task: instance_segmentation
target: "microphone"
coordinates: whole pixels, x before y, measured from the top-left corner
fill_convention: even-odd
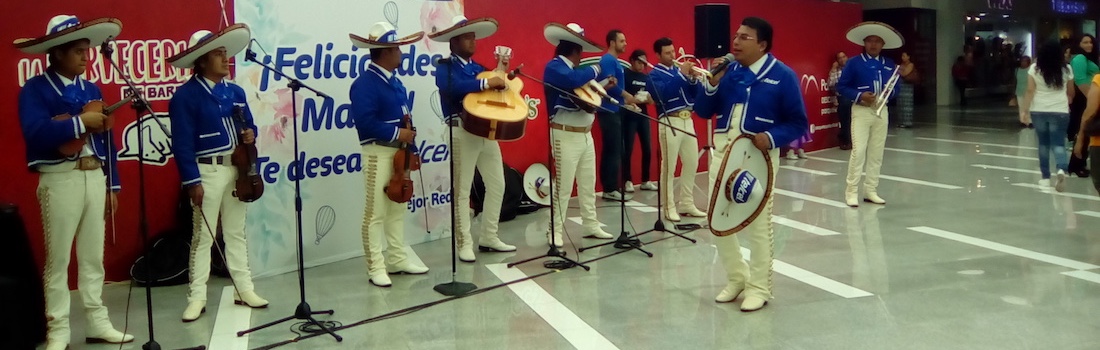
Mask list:
[[[107,56],[109,58],[113,53],[113,49],[109,46],[110,42],[114,39],[114,36],[108,36],[103,42],[100,46],[100,52],[103,56]]]
[[[520,70],[524,65],[525,64],[521,64],[514,69],[508,72],[507,76],[509,80],[514,79],[516,76],[521,74]]]
[[[437,67],[441,65],[448,64],[450,64],[451,60],[449,57],[441,57],[437,58],[432,61],[432,65]]]
[[[722,57],[726,61],[713,66],[709,71],[712,76],[720,73],[726,69],[728,65],[735,61],[735,57],[732,53],[728,53]]]
[[[257,42],[256,41],[255,37],[249,41],[245,51],[245,59],[248,61],[255,61],[256,57],[256,53],[252,50],[252,46],[253,42]]]

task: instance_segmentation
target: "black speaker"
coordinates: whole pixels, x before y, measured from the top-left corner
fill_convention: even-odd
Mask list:
[[[731,29],[730,24],[730,6],[727,4],[703,4],[695,6],[695,51],[694,55],[698,58],[717,58],[729,53],[729,46],[731,45],[730,34]]]

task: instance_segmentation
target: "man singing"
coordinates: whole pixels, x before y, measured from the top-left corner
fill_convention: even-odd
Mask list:
[[[415,131],[405,124],[410,117],[412,102],[408,100],[408,93],[395,72],[401,61],[401,46],[419,41],[424,35],[420,32],[398,39],[395,28],[387,22],[378,22],[371,26],[366,38],[350,33],[351,42],[357,47],[370,50],[371,65],[352,84],[349,95],[351,102],[350,112],[357,128],[364,161],[364,172],[366,194],[362,230],[362,236],[370,283],[379,287],[390,287],[392,284],[388,274],[425,274],[429,269],[409,261],[404,250],[404,218],[407,205],[389,199],[385,193],[385,188],[394,172],[394,156],[399,148],[415,147]],[[384,235],[388,245],[384,258],[382,252],[382,239]]]
[[[21,90],[18,99],[18,114],[26,149],[26,157],[29,170],[40,174],[36,193],[41,207],[45,251],[44,282],[47,328],[47,350],[64,350],[70,342],[70,297],[68,281],[68,269],[75,240],[78,270],[78,286],[86,317],[85,336],[88,343],[125,343],[133,341],[134,337],[116,330],[109,319],[108,311],[101,298],[104,275],[103,263],[106,217],[110,217],[117,207],[117,192],[121,190],[116,164],[117,150],[112,142],[107,116],[96,111],[83,112],[84,104],[102,99],[100,88],[81,77],[86,69],[89,49],[120,33],[122,25],[117,19],[103,18],[81,23],[75,16],[57,15],[48,22],[46,35],[36,38],[15,40],[15,47],[27,54],[47,54],[49,65],[44,73],[28,80]]]
[[[454,137],[451,143],[456,176],[455,187],[456,223],[457,229],[456,238],[458,257],[462,262],[474,262],[473,243],[470,231],[470,193],[476,165],[485,184],[485,195],[482,226],[478,247],[481,252],[515,252],[516,247],[504,243],[497,237],[505,184],[501,151],[497,141],[469,133],[461,125],[460,114],[466,113],[462,104],[467,94],[491,89],[501,89],[506,87],[505,81],[498,77],[487,79],[476,79],[477,75],[486,69],[471,60],[476,48],[476,40],[485,38],[495,33],[499,27],[495,19],[483,18],[469,21],[459,15],[452,27],[429,35],[430,40],[450,43],[451,58],[440,63],[436,74],[436,84],[440,92],[442,108],[447,124],[451,126]]]
[[[694,201],[695,176],[698,166],[698,145],[696,137],[662,124],[658,126],[661,150],[661,173],[660,195],[664,206],[665,218],[670,221],[677,222],[681,220],[679,212],[691,217],[705,217],[706,213],[696,207]],[[695,66],[690,61],[676,69],[673,42],[668,38],[660,38],[654,42],[653,49],[660,61],[650,76],[650,81],[647,87],[652,93],[658,114],[666,123],[680,130],[695,132],[692,114],[695,97],[699,93],[698,74],[691,68]],[[683,166],[679,185],[674,186],[677,159],[682,159]]]
[[[880,22],[863,22],[850,29],[847,34],[848,41],[864,46],[864,53],[850,59],[844,68],[836,86],[838,94],[855,103],[851,108],[851,132],[853,149],[850,156],[846,182],[845,201],[849,207],[858,207],[859,182],[864,172],[867,174],[863,185],[864,201],[879,205],[887,203],[877,194],[877,190],[889,120],[888,108],[882,108],[881,114],[876,113],[874,106],[877,96],[881,94],[897,67],[891,59],[881,56],[882,50],[900,48],[903,43],[902,36],[892,27]],[[898,94],[895,89],[885,98],[892,99]]]
[[[565,211],[576,179],[584,236],[588,238],[611,239],[612,235],[603,231],[596,216],[595,203],[595,155],[593,138],[590,132],[595,116],[581,108],[567,95],[547,86],[544,91],[550,116],[551,139],[555,165],[553,202],[556,215],[548,239],[557,247],[563,247],[561,232],[564,224]],[[601,52],[600,46],[584,36],[584,29],[572,22],[568,26],[552,23],[544,27],[544,36],[551,44],[556,46],[555,53],[556,57],[546,64],[543,77],[547,84],[569,92],[608,75],[601,75],[601,66],[578,67],[582,52]]]
[[[231,277],[236,288],[235,303],[255,308],[267,308],[268,302],[255,293],[249,270],[245,226],[246,204],[235,196],[235,182],[239,175],[232,163],[232,153],[239,143],[254,144],[256,127],[243,88],[226,80],[230,73],[228,59],[245,48],[250,39],[250,29],[242,23],[225,28],[216,34],[202,29],[191,36],[188,49],[168,59],[169,63],[178,68],[193,68],[194,74],[189,81],[179,87],[169,103],[170,119],[172,127],[172,148],[182,184],[187,190],[194,208],[194,227],[191,248],[188,305],[183,312],[182,321],[191,322],[199,318],[205,310],[213,234],[209,229],[216,229],[220,217],[225,245],[225,257]]]
[[[697,97],[695,108],[698,115],[708,119],[717,114],[722,116],[718,121],[714,140],[718,155],[724,152],[734,139],[744,134],[751,135],[754,145],[775,160],[779,158],[779,146],[787,144],[801,136],[808,127],[807,116],[798,77],[793,70],[769,53],[773,46],[773,28],[767,21],[756,17],[748,17],[742,21],[733,41],[733,55],[737,60],[708,81],[705,89]],[[741,305],[741,311],[754,311],[763,308],[772,296],[773,233],[771,224],[773,200],[767,197],[764,211],[739,234],[714,238],[728,275],[729,283],[716,297],[717,302],[731,302],[744,291],[745,297]],[[750,263],[746,264],[742,256],[738,236],[747,237],[751,251]],[[710,172],[713,179],[722,162],[721,157],[710,162]],[[769,184],[774,182],[779,162],[771,162],[773,176]]]

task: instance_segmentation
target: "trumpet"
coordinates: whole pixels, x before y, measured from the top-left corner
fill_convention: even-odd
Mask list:
[[[695,72],[709,79],[713,76],[710,72],[697,66],[693,66],[692,69]],[[678,68],[681,66],[681,62],[674,60],[673,65]],[[646,62],[647,66],[651,69],[656,69],[656,67],[650,63]]]
[[[683,47],[680,47],[678,51],[679,55],[673,62],[679,68],[683,61],[690,60],[694,60],[696,64],[692,70],[697,73],[709,79],[713,76],[708,70],[701,68],[701,64],[695,56],[690,54],[686,53]]]
[[[885,107],[892,92],[900,78],[900,68],[895,68],[893,73],[879,94],[875,96],[875,100],[873,106],[877,115],[881,117],[881,110]]]

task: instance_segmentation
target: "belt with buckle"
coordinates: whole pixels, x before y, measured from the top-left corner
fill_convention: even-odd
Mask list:
[[[212,157],[201,157],[197,158],[197,162],[201,164],[218,165],[231,165],[231,158],[227,156],[214,156]]]
[[[97,158],[93,156],[85,156],[87,157],[82,157],[77,160],[75,168],[77,170],[87,171],[100,169],[102,166],[102,162]]]
[[[691,117],[692,111],[688,109],[684,109],[666,114],[666,116],[671,117],[677,117],[683,119],[691,119]]]
[[[569,132],[586,133],[590,132],[591,128],[591,125],[584,127],[571,126],[557,123],[551,123],[550,126],[552,129],[556,129],[565,131]]]

